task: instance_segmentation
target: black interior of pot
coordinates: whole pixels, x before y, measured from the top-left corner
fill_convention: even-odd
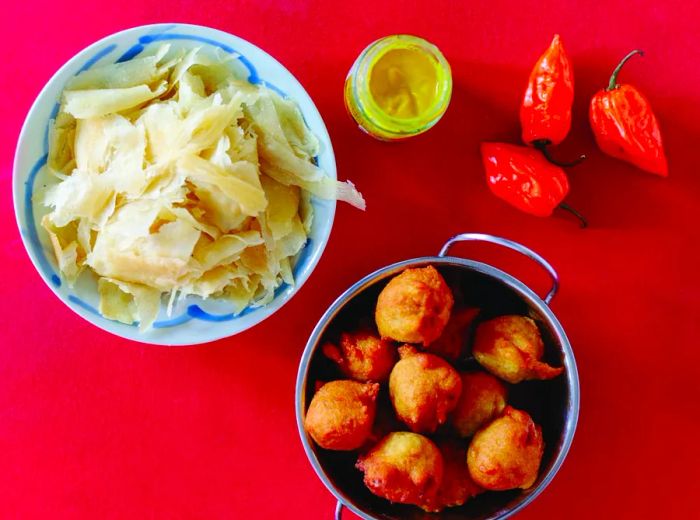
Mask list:
[[[509,386],[509,404],[516,408],[526,410],[542,428],[545,449],[538,480],[529,491],[486,492],[467,502],[464,506],[447,509],[437,514],[426,513],[417,507],[391,503],[372,494],[363,484],[361,472],[354,467],[359,453],[326,451],[313,445],[321,466],[334,486],[348,497],[354,506],[369,515],[383,519],[479,519],[494,518],[514,507],[536,488],[548,472],[561,448],[567,412],[568,390],[566,374],[547,381],[531,381]],[[538,323],[545,345],[544,360],[556,366],[564,365],[563,354],[546,317],[529,301],[498,278],[461,266],[432,264],[438,268],[455,295],[455,304],[480,308],[481,312],[476,322],[500,315],[515,314],[530,316]],[[325,358],[318,347],[326,340],[334,341],[341,332],[354,329],[364,323],[373,324],[374,306],[379,293],[391,276],[378,281],[348,301],[328,326],[310,361],[306,392],[306,407],[313,396],[315,381],[326,381],[343,378],[334,365]],[[466,350],[468,354],[456,365],[459,370],[479,367]]]

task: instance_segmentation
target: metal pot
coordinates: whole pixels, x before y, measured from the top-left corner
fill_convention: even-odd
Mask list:
[[[427,518],[483,520],[505,519],[523,508],[538,496],[551,481],[563,463],[573,439],[579,412],[579,382],[573,351],[562,327],[548,305],[558,290],[558,276],[552,266],[537,253],[518,243],[499,237],[476,233],[466,233],[451,237],[436,256],[416,258],[396,263],[378,270],[360,280],[339,296],[323,315],[310,336],[300,362],[296,386],[296,414],[299,433],[306,453],[319,478],[338,501],[335,516],[339,520],[344,506],[366,520],[420,519]],[[517,408],[525,408],[542,427],[545,444],[545,451],[537,481],[531,489],[482,494],[458,508],[450,508],[439,514],[428,514],[415,507],[391,503],[374,495],[363,485],[361,475],[354,467],[356,453],[327,451],[316,446],[303,427],[305,412],[313,394],[315,381],[331,378],[332,369],[319,348],[325,336],[352,326],[359,313],[367,315],[367,309],[373,309],[378,294],[390,278],[407,268],[421,267],[429,264],[436,266],[452,287],[464,288],[470,303],[478,305],[486,317],[507,314],[529,315],[537,322],[545,344],[545,360],[565,368],[565,374],[552,380],[523,382],[513,388],[509,401]],[[448,255],[451,245],[464,241],[479,241],[497,244],[518,252],[534,260],[549,273],[552,279],[552,287],[543,300],[519,280],[491,265]]]

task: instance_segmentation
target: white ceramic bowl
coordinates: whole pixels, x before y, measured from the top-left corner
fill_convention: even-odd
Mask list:
[[[188,345],[202,343],[234,335],[259,323],[282,307],[306,281],[315,267],[328,241],[335,213],[335,201],[313,200],[315,215],[309,239],[297,258],[294,268],[295,286],[282,285],[277,291],[274,300],[266,306],[246,309],[235,315],[230,304],[223,300],[190,297],[181,302],[168,317],[162,304],[159,317],[150,331],[141,334],[136,326],[123,324],[103,318],[97,310],[98,300],[95,280],[85,273],[71,289],[60,277],[47,235],[37,224],[47,210],[33,200],[33,192],[44,180],[47,151],[48,122],[57,111],[59,99],[65,84],[74,75],[93,66],[131,58],[150,46],[166,42],[177,48],[198,46],[220,49],[236,56],[241,75],[252,83],[262,84],[296,100],[310,129],[321,141],[318,163],[331,177],[336,178],[335,160],[329,136],[321,116],[309,96],[294,76],[272,57],[254,45],[238,37],[207,27],[183,24],[158,24],[138,27],[110,35],[78,53],[53,76],[36,99],[24,123],[16,150],[13,177],[13,194],[16,217],[24,244],[38,272],[54,293],[76,313],[91,323],[118,336],[146,343],[166,345]]]

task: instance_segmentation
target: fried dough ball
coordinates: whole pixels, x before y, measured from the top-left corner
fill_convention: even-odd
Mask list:
[[[502,382],[490,374],[483,372],[465,372],[460,374],[462,382],[462,390],[460,398],[451,416],[451,421],[458,434],[462,437],[471,437],[480,428],[502,412],[506,404],[507,390]]]
[[[398,358],[397,349],[390,341],[381,339],[368,330],[341,334],[340,341],[338,346],[331,343],[324,344],[322,348],[324,355],[336,363],[345,376],[363,382],[371,381],[382,382],[387,380],[392,369]]]
[[[379,383],[362,383],[346,380],[337,380],[325,384],[318,389],[313,397],[306,414],[304,425],[306,430],[320,447],[331,450],[351,450],[360,448],[370,435],[376,412],[376,399],[379,389]]]
[[[385,437],[365,455],[359,457],[356,467],[364,473],[364,481],[369,490],[376,495],[397,503],[420,505],[434,500],[435,495],[443,480],[443,459],[441,453],[432,441],[419,434],[407,432],[392,432]]]
[[[390,280],[378,297],[375,314],[376,323],[381,337],[408,343],[421,343],[426,347],[441,335],[449,319],[454,301],[451,291],[438,271],[432,265],[424,268],[407,269]]]
[[[478,314],[480,310],[476,308],[462,308],[464,309],[454,310],[445,328],[439,338],[429,346],[426,350],[439,355],[449,361],[453,362],[460,358],[464,350],[467,340],[467,334],[471,325]]]
[[[419,352],[412,346],[405,345],[399,348],[400,360],[394,367],[390,375],[389,382],[390,397],[397,415],[412,431],[420,433],[433,433],[439,425],[446,421],[448,413],[454,409],[461,393],[462,385],[458,372],[442,358],[432,354]]]
[[[450,439],[443,439],[437,444],[442,456],[444,464],[444,473],[442,483],[437,492],[435,498],[421,505],[424,510],[430,512],[438,512],[447,507],[453,507],[462,505],[471,498],[484,491],[479,485],[474,482],[468,470],[466,459],[467,453],[467,446],[462,442]]]
[[[470,474],[477,484],[489,490],[528,489],[536,482],[543,453],[544,445],[540,427],[534,423],[530,415],[507,405],[502,415],[477,432],[468,448],[467,461]]]
[[[531,318],[513,315],[508,315],[495,318],[481,323],[477,328],[472,351],[474,356],[479,363],[491,373],[510,383],[518,383],[524,380],[537,379],[550,379],[562,373],[563,367],[555,368],[539,360],[544,352],[544,346],[538,329],[535,323]]]

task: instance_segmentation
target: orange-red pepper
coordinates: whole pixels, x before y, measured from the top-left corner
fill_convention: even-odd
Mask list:
[[[482,160],[485,168],[488,186],[495,195],[517,208],[529,214],[545,217],[550,216],[557,207],[570,212],[579,219],[582,227],[588,226],[586,220],[580,213],[563,202],[569,190],[568,178],[562,168],[550,162],[541,154],[532,148],[502,143],[481,143]]]
[[[633,85],[617,83],[618,74],[626,62],[633,56],[637,54],[643,55],[642,51],[634,50],[624,57],[612,73],[608,87],[596,93],[591,101],[589,113],[590,121],[598,146],[604,153],[629,162],[648,172],[666,177],[669,173],[658,122],[647,99]]]
[[[527,87],[524,94],[520,110],[520,117],[522,128],[522,140],[527,144],[536,146],[556,145],[563,141],[571,128],[571,111],[574,94],[574,84],[572,67],[558,33],[553,39],[549,47],[540,57],[531,71]]]
[[[538,216],[550,216],[555,208],[562,202],[569,190],[568,178],[562,168],[550,163],[538,152],[532,148],[502,143],[481,143],[482,158],[489,188],[496,196],[523,211]]]

